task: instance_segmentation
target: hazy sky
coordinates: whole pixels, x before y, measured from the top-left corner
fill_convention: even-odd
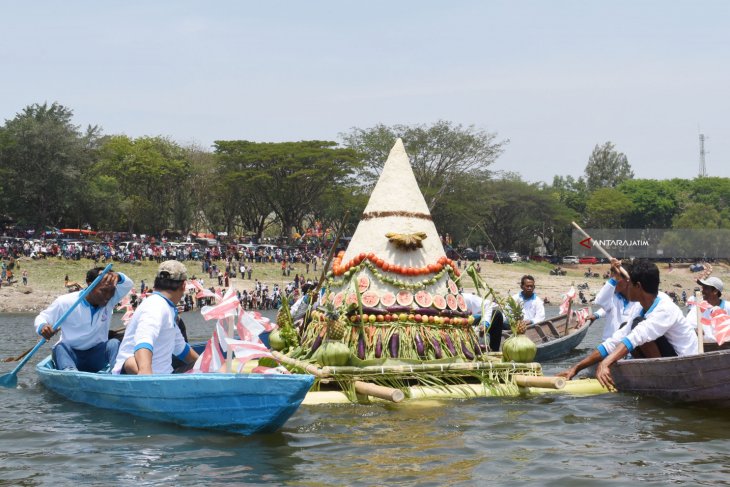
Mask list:
[[[74,110],[76,124],[100,124],[106,134],[165,135],[179,142],[210,146],[214,140],[279,141],[313,139],[338,140],[338,134],[354,127],[368,128],[376,124],[429,124],[441,119],[485,129],[511,141],[494,168],[520,172],[527,181],[551,181],[554,174],[580,176],[595,145],[611,140],[627,157],[638,178],[694,177],[698,172],[700,131],[707,135],[707,173],[730,178],[730,2],[726,1],[429,1],[139,1],[0,1],[0,120],[10,119],[28,104],[57,101]]]

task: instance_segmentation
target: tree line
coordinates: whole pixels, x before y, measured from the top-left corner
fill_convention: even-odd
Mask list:
[[[339,135],[340,141],[310,141],[263,143],[243,140],[215,141],[212,151],[195,145],[184,146],[161,136],[104,135],[98,126],[81,127],[73,123],[73,110],[57,103],[30,104],[0,127],[0,221],[42,231],[49,227],[81,227],[157,235],[169,229],[183,233],[205,231],[257,237],[302,235],[316,222],[336,230],[343,224],[346,235],[352,233],[396,137],[402,137],[417,179],[441,234],[448,234],[455,245],[533,253],[539,237],[549,255],[570,252],[571,220],[593,228],[730,228],[730,178],[673,179],[669,180],[636,179],[627,158],[610,142],[594,147],[581,177],[556,175],[551,184],[525,182],[518,173],[493,171],[492,167],[509,142],[490,132],[446,121],[425,125],[401,125],[354,128]]]

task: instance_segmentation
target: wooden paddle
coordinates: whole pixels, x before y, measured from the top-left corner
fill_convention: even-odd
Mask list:
[[[15,388],[17,385],[17,374],[25,365],[28,361],[47,340],[43,337],[25,356],[22,360],[10,373],[0,376],[0,386],[8,388]],[[96,286],[102,279],[112,268],[112,264],[108,264],[106,267],[86,289],[80,293],[78,298],[74,303],[58,320],[52,327],[54,332],[58,329],[65,320],[71,313],[81,302]]]
[[[610,261],[613,257],[599,244],[593,241],[593,246],[597,249]],[[574,227],[587,239],[592,239],[577,223],[571,222]],[[620,265],[619,270],[626,278],[630,278],[628,272]]]

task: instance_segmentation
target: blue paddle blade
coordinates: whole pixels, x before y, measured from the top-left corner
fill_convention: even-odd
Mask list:
[[[0,376],[0,386],[8,388],[13,388],[17,387],[17,374],[13,372]]]

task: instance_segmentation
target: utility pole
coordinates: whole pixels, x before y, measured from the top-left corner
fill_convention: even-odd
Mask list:
[[[705,135],[701,133],[699,135],[700,152],[699,163],[699,172],[698,177],[707,177],[706,171],[705,160]]]

